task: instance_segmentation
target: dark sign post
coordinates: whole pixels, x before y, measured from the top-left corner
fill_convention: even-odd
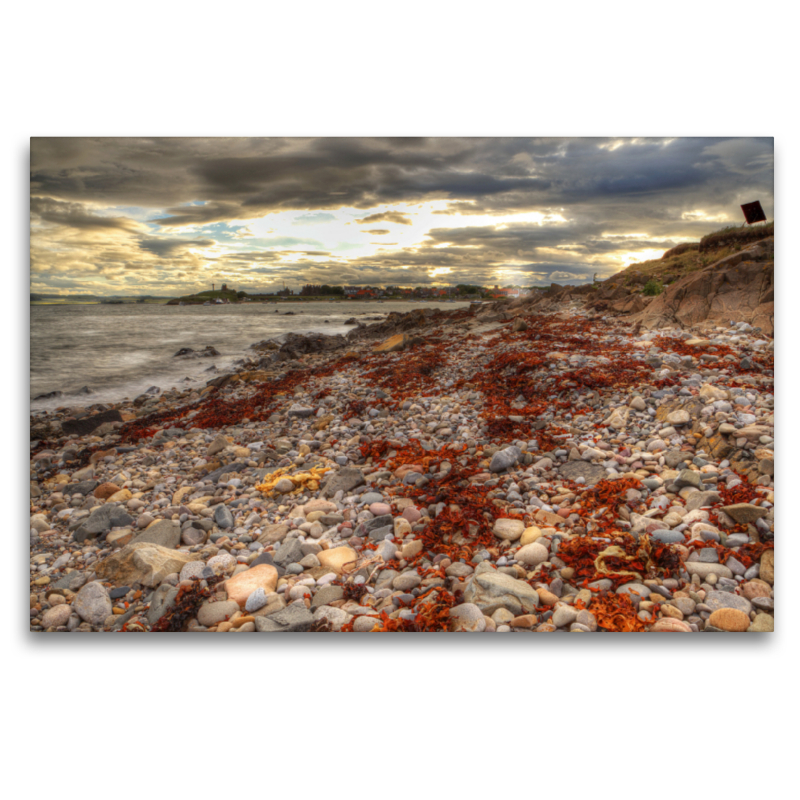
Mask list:
[[[766,217],[759,201],[755,201],[740,206],[743,212],[746,220],[746,224],[750,225],[762,221],[766,221]]]

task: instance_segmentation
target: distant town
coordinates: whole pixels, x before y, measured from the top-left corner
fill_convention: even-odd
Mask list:
[[[449,300],[464,299],[479,300],[523,296],[536,289],[517,286],[491,287],[464,284],[442,287],[405,287],[394,285],[384,286],[350,286],[305,284],[299,291],[286,287],[271,293],[257,293],[231,289],[224,283],[218,291],[213,283],[211,290],[172,299],[167,304],[206,304],[318,300],[428,300],[432,299]]]
[[[487,286],[460,284],[442,287],[419,286],[415,287],[405,287],[396,285],[380,286],[326,285],[307,284],[296,290],[287,287],[271,292],[236,290],[223,285],[212,284],[211,289],[173,298],[148,295],[135,296],[68,295],[30,293],[30,302],[34,304],[75,303],[126,304],[132,303],[165,304],[175,305],[232,303],[319,300],[427,300],[434,299],[457,300],[490,300],[505,297],[517,298],[547,287]]]

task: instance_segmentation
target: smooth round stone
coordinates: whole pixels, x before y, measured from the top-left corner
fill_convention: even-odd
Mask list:
[[[306,585],[301,585],[299,584],[292,587],[289,591],[288,595],[291,601],[302,600],[303,598],[312,596],[312,591],[310,587]]]
[[[764,581],[756,579],[741,584],[741,590],[742,596],[752,601],[763,598],[770,598],[772,594],[771,587]]]
[[[549,556],[549,552],[548,548],[541,544],[535,542],[527,545],[520,548],[515,555],[516,561],[527,566],[536,566],[548,560]]]
[[[223,572],[236,565],[236,559],[227,552],[221,552],[215,556],[211,557],[207,563],[216,573]]]
[[[725,544],[727,548],[731,548],[745,545],[749,543],[749,536],[746,534],[732,534],[728,536]]]
[[[464,603],[454,607],[450,611],[450,616],[453,622],[452,630],[458,632],[483,632],[486,628],[486,619],[481,610],[477,605],[470,603]]]
[[[288,478],[282,478],[274,485],[274,490],[279,493],[284,494],[294,491],[294,483]]]
[[[632,582],[620,586],[616,591],[617,594],[628,594],[635,605],[638,605],[639,601],[648,598],[651,592],[651,591],[648,587],[640,583]]]
[[[382,503],[384,499],[382,494],[375,492],[368,492],[360,497],[360,502],[364,504],[369,505],[376,503]]]
[[[763,613],[758,613],[748,629],[749,632],[770,632],[774,631],[774,619],[771,615]]]
[[[558,628],[565,627],[576,621],[578,614],[578,610],[571,606],[567,605],[561,605],[556,607],[551,618],[552,623]]]
[[[422,579],[416,572],[406,572],[401,574],[394,578],[392,585],[395,590],[407,592],[419,585]]]
[[[521,537],[525,529],[524,523],[520,520],[508,518],[501,518],[495,521],[493,531],[495,536],[503,540],[514,541]]]
[[[46,610],[42,616],[42,626],[45,628],[58,627],[66,625],[72,613],[72,608],[67,604],[63,603],[54,606]]]
[[[523,546],[534,542],[543,535],[540,528],[536,526],[532,526],[525,529],[520,539],[520,544]]]
[[[364,615],[357,617],[353,623],[353,632],[369,632],[381,623],[375,618]]]
[[[685,541],[685,537],[682,532],[674,530],[661,529],[650,532],[650,537],[666,544],[682,543]]]
[[[375,551],[376,555],[380,556],[386,561],[388,561],[395,557],[397,550],[397,545],[390,541],[385,540],[380,542]]]
[[[253,612],[263,607],[267,604],[267,593],[263,587],[258,587],[247,598],[245,605],[245,610],[249,612]]]
[[[416,507],[408,506],[402,513],[402,517],[406,519],[409,523],[413,524],[421,519],[421,513]]]
[[[369,509],[371,513],[377,517],[389,514],[391,514],[391,508],[389,504],[381,502],[375,502],[370,504]]]
[[[179,577],[179,581],[189,580],[193,578],[200,578],[207,567],[205,563],[201,561],[194,561],[185,563],[181,570]],[[213,567],[211,571],[213,575]]]
[[[207,602],[203,604],[200,608],[197,615],[197,619],[200,624],[206,627],[210,627],[224,621],[241,609],[236,601],[222,601],[213,603]]]
[[[654,632],[692,632],[692,629],[687,622],[673,618],[665,617],[657,620],[650,630]]]
[[[708,591],[704,603],[713,611],[728,608],[732,608],[740,611],[748,615],[752,609],[752,605],[748,599],[728,592],[720,591]]]
[[[750,626],[750,620],[749,615],[742,611],[732,608],[720,608],[712,613],[708,619],[708,623],[713,626],[722,630],[730,632],[739,632],[746,631]]]

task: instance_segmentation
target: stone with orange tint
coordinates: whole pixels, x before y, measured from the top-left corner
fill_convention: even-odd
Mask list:
[[[750,625],[750,620],[749,615],[740,610],[731,608],[722,608],[713,612],[708,619],[708,623],[713,626],[722,630],[730,632],[739,632],[746,631]]]
[[[261,588],[268,594],[275,591],[279,574],[274,566],[267,564],[260,564],[244,571],[227,580],[225,588],[229,600],[235,601],[240,607],[244,608],[248,597],[257,589]]]

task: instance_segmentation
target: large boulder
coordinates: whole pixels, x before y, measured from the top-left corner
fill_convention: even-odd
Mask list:
[[[275,567],[267,564],[259,564],[234,576],[226,581],[225,588],[229,599],[237,602],[240,607],[244,608],[250,594],[258,589],[262,589],[267,594],[274,592],[276,588],[278,577],[278,573]]]
[[[175,549],[180,545],[181,539],[181,531],[179,523],[169,520],[159,520],[151,524],[151,525],[131,540],[131,544],[144,543],[149,543],[158,545],[165,548]]]
[[[516,616],[523,614],[533,613],[539,604],[538,593],[527,583],[491,569],[483,572],[476,573],[469,583],[464,594],[465,603],[474,603],[485,615],[490,616],[500,608],[505,608]]]
[[[156,587],[171,573],[180,573],[186,563],[201,560],[202,556],[198,553],[187,553],[174,550],[150,543],[131,543],[98,563],[95,570],[98,577],[111,582],[118,586],[129,585],[136,583],[149,587]]]
[[[329,352],[346,347],[347,341],[343,335],[327,335],[320,333],[299,334],[290,332],[284,335],[284,340],[274,355],[275,361],[287,361],[296,359],[303,355],[324,352]]]
[[[770,257],[772,238],[757,245],[722,259],[698,271],[688,274],[669,286],[644,309],[629,316],[630,321],[640,323],[646,329],[680,326],[693,327],[702,323],[725,324],[744,321],[761,328],[763,334],[772,335],[774,331],[774,262],[758,260]]]
[[[321,566],[330,569],[338,575],[341,575],[343,566],[349,562],[355,561],[358,557],[357,552],[348,546],[341,546],[316,553]]]
[[[374,346],[373,350],[377,353],[389,353],[405,349],[412,343],[413,337],[408,334],[397,334],[390,337],[381,343]]]
[[[61,428],[64,435],[70,435],[75,434],[79,436],[85,436],[93,432],[104,423],[111,422],[123,422],[121,414],[117,409],[110,409],[102,412],[83,417],[79,419],[69,419],[62,421]]]

